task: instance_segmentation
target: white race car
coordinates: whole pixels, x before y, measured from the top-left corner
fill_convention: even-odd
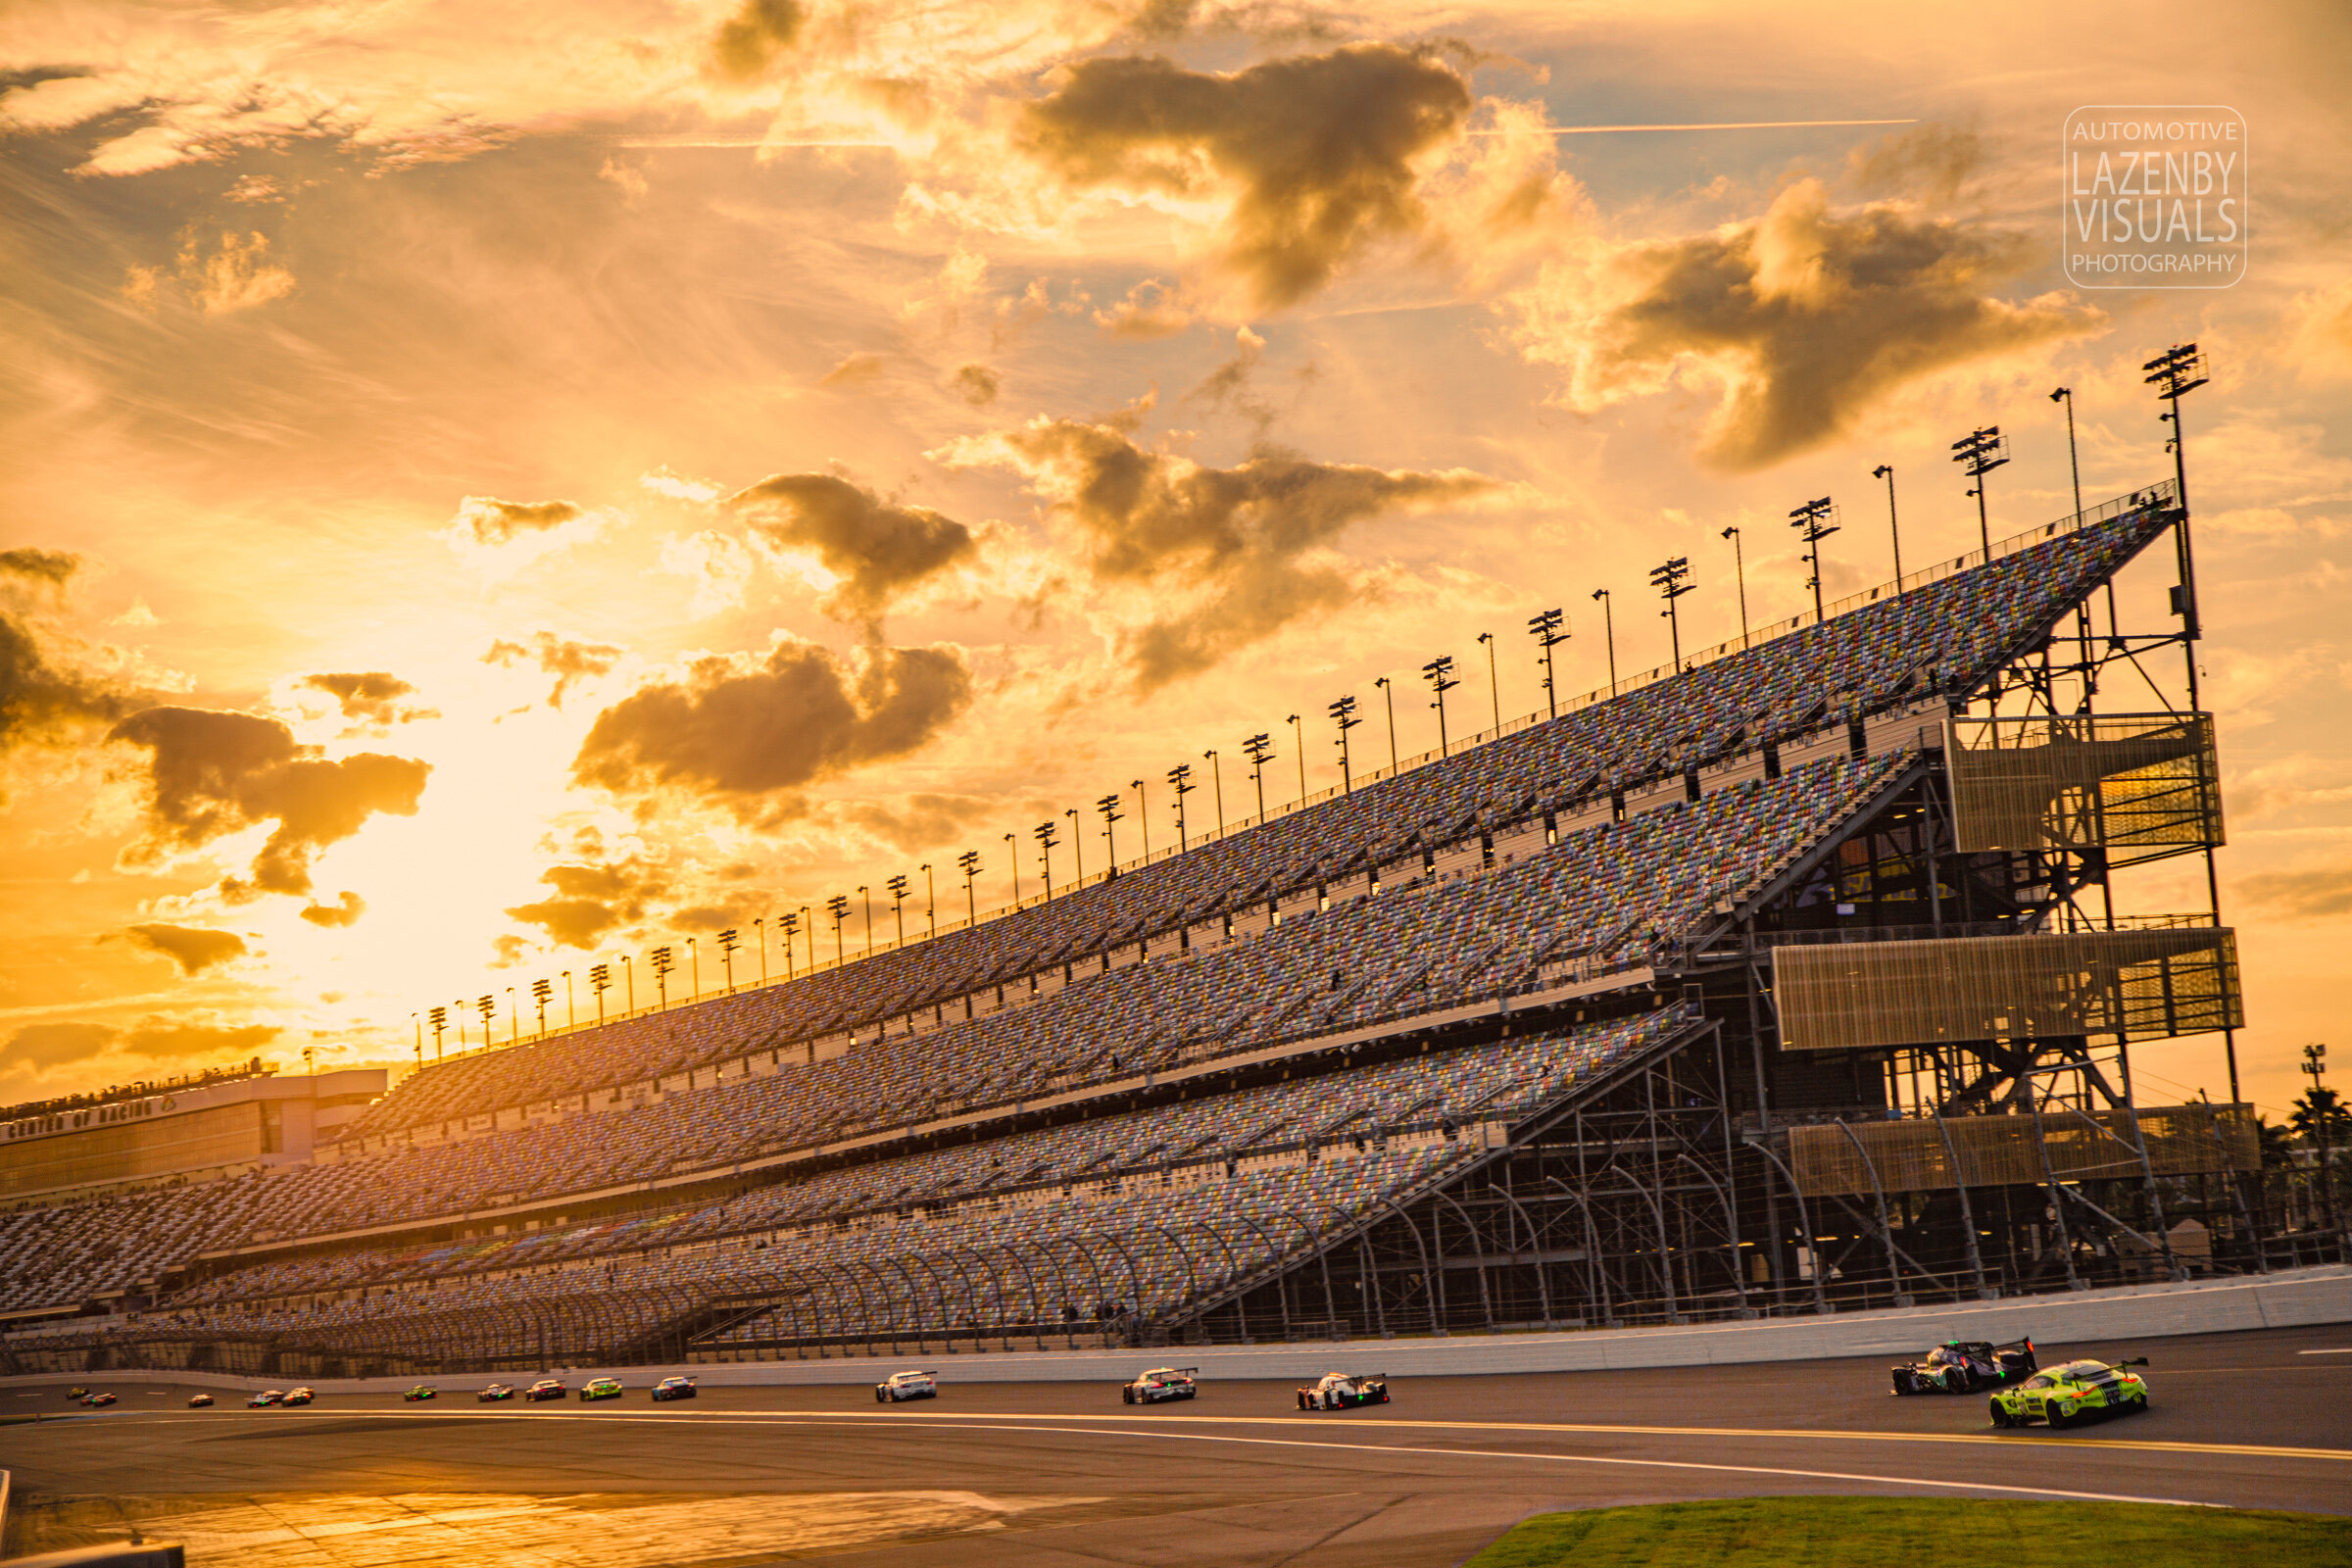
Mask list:
[[[1386,1375],[1351,1375],[1334,1373],[1323,1376],[1316,1385],[1297,1390],[1298,1408],[1302,1410],[1332,1410],[1389,1402],[1388,1381]]]
[[[937,1376],[935,1372],[910,1370],[893,1374],[875,1387],[876,1402],[897,1402],[907,1399],[936,1397],[938,1394]]]
[[[1156,1368],[1145,1372],[1121,1389],[1122,1402],[1130,1404],[1146,1404],[1177,1399],[1190,1399],[1198,1396],[1198,1368]]]

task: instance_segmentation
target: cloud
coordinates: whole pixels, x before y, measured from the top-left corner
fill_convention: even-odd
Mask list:
[[[869,762],[906,755],[920,747],[969,705],[971,675],[954,648],[870,648],[847,662],[815,645],[784,641],[758,664],[716,656],[696,662],[681,679],[648,685],[600,713],[573,761],[574,779],[618,795],[647,796],[668,788],[706,796],[746,817],[774,812],[779,795]]]
[[[751,518],[754,534],[774,551],[811,551],[838,581],[819,607],[836,619],[861,622],[872,632],[894,598],[974,553],[973,534],[962,524],[929,509],[897,505],[833,474],[775,474],[729,497],[724,505],[731,513]]]
[[[1230,191],[1220,258],[1264,307],[1291,305],[1323,287],[1342,266],[1379,237],[1413,235],[1426,216],[1416,188],[1416,163],[1458,139],[1474,103],[1466,80],[1428,49],[1371,43],[1263,62],[1231,74],[1200,73],[1158,56],[1095,58],[1072,65],[1054,93],[1023,108],[1016,136],[1022,149],[1071,185],[1186,197]]]
[[[113,1043],[119,1031],[107,1025],[74,1022],[32,1024],[17,1030],[10,1038],[4,1054],[11,1064],[24,1064],[38,1069],[58,1067],[99,1055]]]
[[[1894,195],[1935,202],[1949,202],[1985,162],[1984,139],[1970,128],[1938,123],[1928,123],[1889,133],[1871,146],[1856,148],[1848,157],[1844,173],[1846,182],[1865,195]]]
[[[857,352],[844,357],[821,377],[818,384],[824,387],[842,387],[862,385],[879,379],[884,372],[885,361],[882,355],[870,352]]]
[[[1172,286],[1154,277],[1135,284],[1122,299],[1110,307],[1092,312],[1095,323],[1110,337],[1132,341],[1148,341],[1172,336],[1186,329],[1194,319],[1193,309],[1180,286]]]
[[[431,768],[421,760],[367,752],[331,761],[295,743],[291,731],[278,721],[238,712],[159,707],[132,714],[115,727],[108,738],[149,750],[148,835],[123,853],[127,865],[158,864],[173,851],[190,850],[266,820],[277,822],[249,868],[252,881],[224,878],[222,892],[239,899],[270,893],[310,894],[310,861],[318,852],[356,833],[373,813],[414,815]]]
[[[263,1024],[224,1026],[169,1023],[159,1018],[147,1018],[121,1037],[120,1048],[128,1054],[161,1060],[232,1054],[249,1057],[283,1032],[281,1026]]]
[[[476,545],[501,546],[522,535],[547,531],[583,516],[582,509],[572,502],[559,500],[537,503],[514,503],[484,496],[465,496],[453,521],[453,530],[464,533]]]
[[[71,554],[30,547],[21,547],[0,552],[0,573],[61,589],[79,567],[79,558]]]
[[[328,930],[346,928],[356,923],[365,911],[367,903],[355,892],[346,891],[339,895],[337,904],[331,906],[310,905],[300,911],[301,919]]]
[[[757,566],[755,557],[745,542],[733,535],[707,529],[689,535],[664,538],[659,557],[662,571],[689,579],[696,586],[688,610],[697,617],[712,615],[742,604]]]
[[[1312,462],[1288,455],[1264,454],[1225,470],[1141,448],[1120,424],[1039,418],[1018,430],[953,443],[936,455],[956,466],[1003,466],[1021,471],[1032,490],[1077,526],[1089,549],[1096,581],[1143,584],[1155,590],[1156,617],[1129,636],[1122,653],[1140,686],[1148,690],[1200,670],[1302,615],[1347,602],[1353,590],[1339,566],[1312,559],[1353,523],[1382,514],[1462,500],[1494,489],[1494,480],[1465,469],[1432,473]],[[1184,591],[1185,602],[1168,605],[1168,590]]]
[[[1236,329],[1236,354],[1185,394],[1185,401],[1202,403],[1211,408],[1231,411],[1250,422],[1262,436],[1275,417],[1273,408],[1255,393],[1250,382],[1266,349],[1266,339],[1245,325]]]
[[[385,723],[420,716],[420,710],[397,710],[396,699],[416,692],[414,685],[385,672],[319,673],[305,677],[300,686],[324,692],[336,698],[344,718]]]
[[[117,721],[139,705],[142,697],[116,681],[52,662],[34,621],[0,603],[0,756],[28,745],[54,745],[68,740],[83,725]],[[16,580],[57,588],[67,582],[76,564],[74,557],[35,549],[17,549],[0,554],[0,590]]]
[[[558,676],[547,700],[549,707],[561,709],[564,695],[576,681],[608,674],[624,652],[619,647],[561,639],[545,629],[534,634],[531,646],[496,640],[481,662],[510,667],[516,660],[533,659],[542,672]]]
[[[750,82],[764,74],[777,58],[797,41],[807,17],[798,0],[745,0],[739,10],[717,29],[710,42],[711,66],[721,76],[740,82]]]
[[[555,945],[591,952],[609,930],[644,918],[649,901],[666,892],[667,881],[659,869],[640,858],[630,857],[615,862],[562,863],[548,868],[539,879],[553,889],[556,897],[505,909],[507,916],[540,928]]]
[[[138,945],[176,960],[185,976],[192,977],[230,959],[245,956],[248,950],[243,938],[233,932],[162,923],[145,923],[127,927],[127,935]]]
[[[952,380],[952,386],[970,407],[984,408],[994,403],[1000,394],[1002,385],[1001,372],[981,363],[968,363],[958,368]]]
[[[2352,865],[2293,871],[2260,873],[2238,878],[2233,890],[2251,902],[2289,920],[2311,922],[2337,920],[2352,914]]]
[[[133,266],[127,271],[122,292],[132,305],[151,310],[163,300],[168,283],[177,283],[177,293],[206,316],[226,316],[257,308],[292,294],[298,283],[291,270],[269,260],[270,241],[260,232],[221,231],[215,246],[208,251],[193,227],[183,232],[174,268]]]
[[[2314,383],[2352,378],[2352,280],[2294,298],[2288,309],[2290,358],[2300,378]]]
[[[1891,205],[1833,213],[1821,182],[1806,179],[1784,189],[1761,219],[1677,239],[1635,245],[1608,255],[1584,278],[1547,269],[1545,283],[1519,298],[1521,345],[1530,359],[1570,368],[1569,404],[1586,412],[1663,387],[1687,369],[1720,386],[1720,399],[1700,443],[1700,456],[1718,467],[1741,471],[1766,466],[1842,435],[1862,411],[1908,383],[1968,361],[2002,357],[2103,330],[2106,315],[2056,293],[2012,305],[1985,292],[1994,281],[2026,270],[2035,259],[2035,245],[2021,233],[1923,218]]]

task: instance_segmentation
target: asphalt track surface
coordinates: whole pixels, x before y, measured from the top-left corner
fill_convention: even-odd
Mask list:
[[[48,1420],[0,1428],[0,1463],[15,1474],[17,1548],[121,1537],[124,1521],[189,1544],[191,1563],[299,1567],[468,1561],[646,1568],[656,1564],[741,1565],[850,1551],[862,1563],[904,1565],[1456,1564],[1522,1516],[1561,1508],[1735,1495],[1828,1494],[2109,1499],[2352,1513],[2352,1325],[2115,1344],[2042,1345],[2043,1360],[2147,1353],[2154,1409],[2063,1434],[1991,1431],[1983,1396],[1891,1398],[1883,1360],[1398,1380],[1389,1406],[1312,1415],[1297,1412],[1289,1383],[1217,1382],[1193,1402],[1129,1409],[1110,1387],[1068,1384],[957,1385],[946,1360],[941,1399],[881,1408],[865,1387],[708,1389],[696,1401],[651,1406],[641,1386],[613,1404],[477,1405],[471,1380],[443,1379],[441,1402],[419,1407],[389,1395],[330,1396],[306,1410],[184,1409],[186,1391],[149,1374],[92,1378],[122,1396],[116,1411],[73,1415],[61,1390],[0,1391],[0,1418],[41,1410]],[[1377,1344],[1365,1344],[1335,1370],[1379,1371]]]

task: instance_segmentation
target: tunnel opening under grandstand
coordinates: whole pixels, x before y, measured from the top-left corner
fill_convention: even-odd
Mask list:
[[[2113,866],[2210,852],[2222,830],[2210,720],[2190,710],[2100,720],[2093,702],[2108,664],[2181,644],[2179,628],[2092,637],[2085,607],[2124,571],[2163,572],[2183,517],[2161,485],[1871,594],[1819,623],[1805,623],[1078,890],[852,964],[425,1067],[337,1126],[308,1162],[101,1194],[21,1193],[0,1223],[10,1370],[137,1365],[321,1377],[1479,1333],[1731,1319],[2079,1289],[2317,1260],[2337,1245],[2264,1186],[2244,1105],[2147,1105],[2132,1095],[2130,1045],[2243,1016],[2218,911],[2119,911]],[[1890,995],[1925,961],[1975,977],[1961,1001]],[[2196,1011],[2147,1001],[2194,968]]]

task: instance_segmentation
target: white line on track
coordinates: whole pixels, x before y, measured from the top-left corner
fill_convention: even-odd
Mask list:
[[[596,1410],[335,1409],[305,1408],[257,1411],[230,1408],[208,1415],[151,1413],[127,1410],[89,1413],[152,1423],[169,1420],[219,1426],[225,1420],[314,1419],[552,1420],[739,1425],[830,1423],[850,1425],[892,1422],[906,1426],[994,1426],[1005,1430],[1046,1429],[1040,1423],[1078,1421],[1154,1427],[1179,1424],[1297,1427],[1296,1417],[969,1412],[949,1416],[909,1411],[873,1412],[789,1409],[733,1412]],[[1824,1429],[1755,1429],[1552,1423],[1466,1422],[1348,1418],[1339,1428],[1430,1432],[1553,1434],[1578,1436],[1851,1441],[2025,1447],[2062,1451],[2096,1449],[2175,1454],[2352,1461],[2352,1449],[1993,1434],[1934,1434]]]
[[[2352,1354],[2352,1348],[2318,1348],[2302,1349],[2296,1353],[2302,1355],[2322,1355]]]
[[[1914,1477],[1807,1470],[1794,1468],[1466,1447],[1461,1448],[1383,1444],[1351,1444],[1323,1440],[1262,1438],[1166,1431],[1135,1426],[1053,1426],[1025,1424],[1010,1430],[1056,1435],[1108,1437],[1468,1459],[1502,1459],[1544,1463],[1627,1467],[1783,1478],[2076,1500],[2091,1500],[2191,1507],[2229,1507],[2200,1500]],[[830,1412],[803,1415],[721,1416],[701,1418],[696,1424],[854,1427],[871,1431],[873,1418]],[[1004,1421],[932,1419],[902,1423],[900,1431],[1007,1431]],[[564,1412],[572,1419],[644,1422],[675,1418],[622,1413]],[[421,1412],[352,1412],[398,1417]],[[485,1412],[452,1412],[457,1415],[489,1418]],[[1076,1419],[1116,1422],[1115,1417]]]

